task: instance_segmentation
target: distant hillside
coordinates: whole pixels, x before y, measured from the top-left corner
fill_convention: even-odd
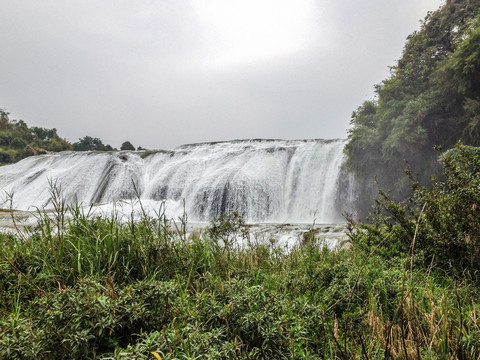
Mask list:
[[[72,145],[67,140],[60,138],[55,128],[49,129],[38,127],[30,127],[22,120],[9,120],[9,113],[0,108],[0,165],[13,163],[29,156],[47,152],[48,151],[56,152],[66,150],[72,150]]]
[[[429,184],[431,175],[439,172],[440,165],[438,160],[442,150],[447,150],[460,141],[467,145],[480,146],[480,0],[449,1],[438,10],[427,15],[419,31],[412,33],[407,39],[402,56],[391,70],[391,76],[376,87],[376,99],[364,102],[352,115],[352,127],[346,147],[347,166],[356,176],[361,196],[358,205],[365,215],[379,189],[390,189],[393,198],[399,200],[406,197],[411,190],[409,178],[402,173],[408,167],[421,184]]]
[[[48,129],[40,127],[30,127],[22,120],[11,120],[7,111],[0,109],[0,165],[4,165],[14,163],[29,156],[41,154],[48,152],[57,152],[67,150],[86,151],[90,150],[103,151],[115,150],[109,145],[104,145],[101,139],[88,136],[83,137],[73,144],[59,136],[56,129]],[[132,145],[127,141],[128,144]]]

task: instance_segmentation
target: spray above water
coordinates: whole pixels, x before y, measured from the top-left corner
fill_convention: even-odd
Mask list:
[[[344,140],[316,140],[294,141],[272,140],[245,140],[239,141],[185,145],[170,151],[138,152],[67,152],[30,157],[16,164],[1,167],[0,188],[9,193],[14,193],[13,207],[21,210],[50,208],[49,181],[54,181],[61,190],[67,204],[111,204],[116,201],[140,198],[147,205],[153,207],[164,201],[170,213],[186,211],[190,221],[207,221],[224,212],[237,211],[243,214],[248,222],[263,222],[332,223],[342,221],[341,210],[338,205],[343,157]]]

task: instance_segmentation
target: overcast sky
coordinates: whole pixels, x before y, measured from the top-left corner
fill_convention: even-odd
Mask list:
[[[0,0],[0,107],[10,112],[11,119],[24,119],[29,125],[57,128],[59,135],[73,142],[86,135],[100,138],[115,147],[129,139],[134,145],[154,149],[168,149],[186,143],[252,138],[306,139],[311,138],[346,138],[351,112],[364,101],[373,97],[374,85],[388,76],[390,68],[400,56],[407,36],[418,28],[427,11],[435,10],[445,2],[440,0],[163,0],[152,1],[109,0]]]

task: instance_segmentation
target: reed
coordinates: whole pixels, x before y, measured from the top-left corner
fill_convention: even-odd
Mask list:
[[[247,227],[237,214],[215,221],[204,231],[187,237],[182,224],[172,227],[161,210],[155,219],[144,216],[137,222],[121,223],[116,217],[100,218],[78,206],[68,207],[59,204],[56,214],[39,213],[38,224],[21,235],[0,234],[0,359],[154,359],[157,355],[164,359],[389,359],[480,359],[479,289],[472,281],[451,276],[435,266],[415,266],[416,252],[386,257],[379,246],[355,246],[362,232],[352,232],[352,247],[333,250],[322,246],[321,239],[313,238],[288,252],[274,246],[274,242],[263,244],[253,241],[246,247],[239,247],[231,240],[233,235],[246,236]]]

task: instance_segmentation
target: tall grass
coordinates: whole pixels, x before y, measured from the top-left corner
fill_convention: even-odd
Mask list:
[[[0,359],[154,359],[153,351],[164,359],[417,359],[480,359],[479,299],[477,287],[466,280],[459,281],[433,267],[414,267],[413,253],[388,258],[380,255],[378,246],[368,248],[355,246],[357,233],[350,234],[354,244],[347,249],[331,250],[321,245],[321,239],[314,239],[287,252],[268,244],[253,243],[250,247],[238,247],[232,240],[232,234],[246,236],[244,223],[236,216],[216,220],[204,231],[187,237],[182,224],[173,228],[161,211],[155,219],[144,215],[140,221],[123,223],[114,218],[97,217],[77,206],[63,207],[60,194],[52,194],[53,201],[59,201],[54,214],[40,214],[37,225],[21,236],[0,234]]]

